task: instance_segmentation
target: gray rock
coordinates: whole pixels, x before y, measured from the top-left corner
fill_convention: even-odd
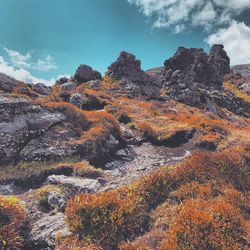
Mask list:
[[[13,78],[6,75],[2,73],[0,73],[0,90],[1,90],[5,91],[10,92],[16,87],[20,84],[20,82]]]
[[[74,89],[77,85],[76,83],[72,82],[65,82],[67,83],[63,83],[61,86],[61,89],[64,91],[70,91]]]
[[[244,83],[244,84],[240,86],[240,89],[244,91],[248,94],[250,95],[250,82],[248,82]]]
[[[101,185],[98,181],[99,180],[89,179],[85,179],[77,177],[69,177],[61,175],[52,175],[47,178],[46,183],[56,185],[61,185],[66,187],[74,191],[74,192],[89,193],[93,193],[97,192]]]
[[[38,247],[49,247],[50,249],[55,247],[56,236],[68,236],[71,234],[67,225],[65,221],[65,218],[63,213],[55,213],[57,214],[47,215],[43,216],[42,218],[37,221],[34,222],[31,226],[31,235],[29,240],[27,241],[32,242],[33,248],[34,249],[41,249]]]
[[[44,85],[46,84],[40,83],[36,83],[38,84],[34,84],[32,87],[32,89],[38,93],[38,94],[45,95],[49,95],[52,91],[51,87]]]
[[[75,80],[79,83],[84,83],[93,80],[101,80],[102,78],[101,74],[100,73],[89,66],[87,65],[80,65],[76,71],[74,76]]]
[[[118,58],[116,62],[115,62],[109,66],[106,75],[116,80],[120,80],[125,90],[132,93],[134,95],[145,95],[149,97],[159,97],[159,94],[161,83],[158,79],[148,74],[141,69],[141,62],[135,58],[135,56],[127,52],[122,51]]]
[[[66,206],[67,201],[65,197],[65,195],[64,197],[61,193],[53,191],[49,193],[47,197],[47,201],[49,206],[51,210],[58,209],[60,211],[64,211]]]

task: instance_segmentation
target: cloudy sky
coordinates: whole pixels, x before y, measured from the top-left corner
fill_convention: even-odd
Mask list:
[[[231,57],[231,65],[250,63],[250,0],[42,0],[0,0],[0,71],[21,80],[28,82],[44,82],[50,85],[59,75],[72,75],[79,64],[87,64],[104,73],[111,62],[116,59],[120,51],[126,50],[135,54],[142,62],[142,67],[146,69],[162,65],[164,60],[171,56],[179,46],[192,47],[200,47],[207,51],[213,43],[222,43]]]

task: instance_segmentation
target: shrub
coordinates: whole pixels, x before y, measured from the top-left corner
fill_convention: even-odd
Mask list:
[[[225,150],[227,151],[215,152],[214,153],[208,152],[195,152],[180,165],[175,171],[175,180],[184,183],[192,181],[196,181],[202,183],[206,182],[210,180],[222,180],[226,183],[231,184],[237,189],[242,191],[246,191],[250,190],[249,173],[250,166],[247,162],[246,159],[242,153],[231,150]]]
[[[186,201],[183,205],[181,210],[176,217],[174,221],[171,225],[166,235],[166,238],[161,245],[160,250],[189,249],[223,249],[227,250],[246,249],[247,244],[244,240],[244,236],[246,236],[247,231],[245,223],[238,209],[225,201],[225,199],[216,199],[213,201],[206,201],[201,199],[191,200]]]
[[[62,113],[66,116],[67,120],[73,123],[74,125],[82,130],[87,130],[91,125],[91,124],[88,120],[86,115],[85,112],[80,109],[69,103],[63,102],[49,102],[44,104],[45,107],[50,108]]]
[[[24,225],[26,220],[26,215],[25,210],[23,206],[17,198],[11,197],[6,197],[0,196],[0,217],[1,221],[0,226],[0,249],[6,250],[9,249],[13,249],[18,250],[22,248],[24,240],[22,236],[18,233]]]
[[[78,195],[68,203],[66,213],[70,227],[70,229],[81,237],[86,237],[95,242],[102,242],[102,244],[115,247],[123,240],[129,239],[143,232],[144,228],[147,228],[148,224],[148,216],[144,213],[144,209],[135,193],[127,189],[123,188],[121,189],[92,195],[86,194]]]

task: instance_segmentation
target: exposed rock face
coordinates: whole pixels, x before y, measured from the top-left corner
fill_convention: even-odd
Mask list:
[[[223,49],[223,45],[214,45],[211,50],[210,54],[208,55],[201,49],[187,49],[182,47],[178,49],[175,55],[171,58],[165,61],[165,71],[164,73],[166,82],[164,86],[170,92],[170,96],[173,97],[179,101],[182,101],[188,104],[194,105],[198,105],[204,101],[204,94],[201,90],[206,90],[210,88],[220,89],[222,87],[224,75],[230,72],[230,61],[226,53]]]
[[[86,179],[74,177],[69,177],[61,175],[52,175],[54,176],[49,176],[46,182],[49,184],[57,185],[61,185],[68,188],[76,193],[95,193],[101,186],[101,184],[97,181],[99,180],[90,179]]]
[[[31,235],[29,241],[30,242],[32,242],[32,246],[29,246],[29,249],[46,249],[51,247],[53,249],[55,246],[56,236],[58,235],[63,236],[67,236],[71,234],[66,223],[65,222],[65,218],[63,213],[57,213],[53,215],[47,215],[43,217],[37,221],[32,225]]]
[[[2,73],[0,73],[0,90],[1,90],[5,91],[10,92],[16,87],[20,84],[20,82],[11,77],[8,76]]]
[[[106,156],[119,145],[119,135],[114,132],[114,134],[108,134],[101,139],[98,151],[95,151],[97,148],[89,143],[85,143],[80,141],[76,143],[71,143],[72,140],[78,140],[80,137],[81,131],[75,126],[74,121],[69,120],[64,114],[57,111],[49,110],[37,105],[32,105],[31,101],[23,98],[14,98],[10,96],[0,98],[0,165],[19,160],[24,161],[39,161],[59,159],[70,156],[79,155],[87,159],[92,160],[96,158],[101,158]],[[84,131],[83,126],[80,130]],[[92,154],[94,150],[96,153]]]
[[[240,74],[244,77],[249,81],[250,81],[250,64],[247,64],[243,65],[237,65],[233,67],[232,66],[233,71]]]
[[[38,93],[39,94],[44,95],[48,95],[50,94],[52,90],[51,91],[51,87],[44,85],[46,84],[40,83],[38,83],[34,85],[33,84],[32,89]]]
[[[134,94],[140,94],[145,95],[151,97],[158,97],[161,84],[159,80],[151,76],[144,72],[141,68],[141,62],[135,58],[135,56],[129,53],[123,51],[118,58],[116,62],[115,62],[108,68],[107,75],[113,79],[117,80],[121,80],[121,82],[125,89],[132,92]]]
[[[101,74],[97,71],[92,69],[90,66],[86,65],[80,65],[76,71],[76,72],[74,76],[75,80],[79,83],[84,83],[93,80],[101,80],[102,78]]]
[[[158,77],[158,79],[162,81],[163,88],[167,93],[166,98],[172,98],[178,101],[194,106],[205,108],[211,112],[219,115],[221,112],[221,107],[225,108],[237,114],[240,114],[249,117],[250,116],[249,109],[249,104],[238,98],[233,94],[223,89],[223,80],[225,75],[230,73],[230,60],[223,48],[223,45],[214,45],[211,49],[210,54],[206,54],[202,49],[187,49],[182,47],[178,48],[176,54],[171,58],[165,61],[164,66],[166,67],[149,70],[148,73],[154,76]]]

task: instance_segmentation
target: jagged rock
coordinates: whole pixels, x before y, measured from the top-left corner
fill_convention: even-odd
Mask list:
[[[36,83],[38,84],[34,84],[32,87],[32,89],[38,93],[39,94],[44,95],[48,95],[50,94],[52,90],[51,91],[51,87],[44,85],[46,84],[40,83]]]
[[[74,76],[75,80],[79,83],[84,83],[93,80],[101,80],[102,78],[101,74],[97,71],[92,69],[90,66],[86,65],[80,65],[76,71],[76,72]]]
[[[67,77],[61,77],[60,79],[56,80],[56,84],[55,82],[56,85],[61,85],[65,83],[70,82],[70,79]]]
[[[31,226],[31,229],[30,238],[26,240],[31,243],[30,244],[29,249],[54,249],[55,245],[56,237],[59,236],[65,237],[70,235],[71,234],[67,225],[65,221],[64,214],[62,213],[58,213],[54,214],[49,214],[44,216],[40,219],[39,220],[34,222]]]
[[[144,72],[141,68],[141,62],[135,58],[135,56],[129,53],[123,51],[118,58],[117,61],[112,64],[109,67],[106,75],[116,80],[120,80],[125,90],[132,92],[134,94],[140,94],[145,95],[149,97],[159,97],[159,92],[161,84],[159,80],[151,76]]]
[[[10,92],[16,87],[20,84],[20,82],[13,78],[2,73],[0,73],[0,90],[1,90],[5,91]]]
[[[77,193],[80,192],[90,193],[94,193],[98,191],[98,190],[101,186],[98,180],[90,179],[85,179],[77,177],[69,177],[61,175],[52,175],[47,178],[46,183],[56,185],[61,185],[70,189]]]

